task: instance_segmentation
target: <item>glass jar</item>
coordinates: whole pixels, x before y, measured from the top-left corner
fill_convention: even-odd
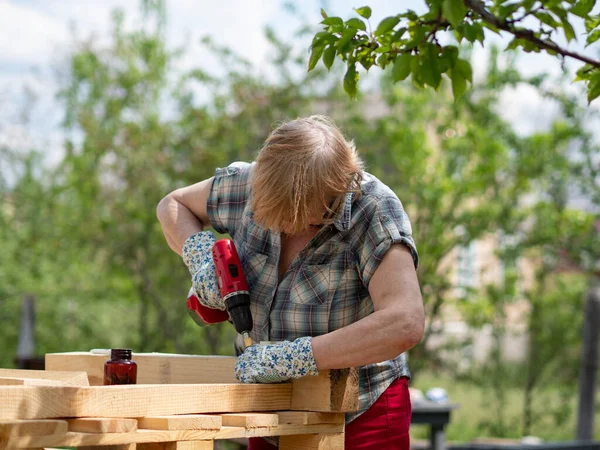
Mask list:
[[[113,385],[136,384],[137,378],[137,366],[136,362],[132,360],[132,349],[111,349],[111,358],[104,363],[104,385]]]

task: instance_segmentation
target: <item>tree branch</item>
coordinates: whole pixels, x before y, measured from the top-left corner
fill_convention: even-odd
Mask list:
[[[547,40],[543,40],[535,36],[533,30],[515,28],[510,22],[500,19],[487,10],[484,3],[480,0],[464,0],[465,5],[479,15],[484,21],[493,26],[514,35],[515,37],[526,40],[534,44],[543,49],[552,51],[566,57],[567,56],[578,60],[588,64],[596,68],[600,68],[600,60],[595,60],[586,56],[561,47],[552,41]]]

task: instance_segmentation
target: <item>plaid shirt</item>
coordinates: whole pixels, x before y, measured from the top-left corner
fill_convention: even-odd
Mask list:
[[[418,259],[409,219],[396,195],[378,179],[367,173],[363,173],[362,194],[356,201],[351,193],[347,193],[344,206],[334,224],[321,229],[292,262],[279,284],[278,265],[281,246],[280,234],[266,230],[254,222],[250,201],[252,164],[238,162],[217,170],[208,199],[207,207],[211,225],[220,233],[229,233],[236,244],[250,289],[251,309],[254,325],[251,335],[254,342],[293,340],[300,337],[321,335],[349,325],[371,314],[375,310],[368,289],[369,283],[384,255],[393,243],[402,243],[410,249],[416,268]],[[348,423],[368,409],[395,379],[410,375],[404,354],[393,359],[359,368],[359,411],[346,416]],[[236,346],[238,353],[242,347],[239,337]]]

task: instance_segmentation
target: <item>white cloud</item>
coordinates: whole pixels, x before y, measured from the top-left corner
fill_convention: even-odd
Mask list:
[[[67,41],[68,31],[58,20],[47,16],[32,8],[4,0],[0,0],[0,71],[3,66],[5,70],[11,66],[28,66],[48,63],[48,56],[53,52],[53,45]]]

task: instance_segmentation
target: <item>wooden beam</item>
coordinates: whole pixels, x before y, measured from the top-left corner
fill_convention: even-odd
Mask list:
[[[56,418],[65,417],[75,418],[88,417],[122,417],[126,418],[182,414],[197,414],[206,413],[286,410],[290,408],[292,385],[284,383],[267,385],[249,384],[149,385],[102,386],[94,387],[61,387],[55,386],[33,387],[8,386],[0,387],[0,420]]]
[[[97,433],[119,433],[135,431],[138,427],[138,422],[136,419],[118,418],[81,418],[77,419],[67,419],[69,431],[74,432]]]
[[[138,419],[138,427],[141,429],[168,430],[217,430],[221,428],[222,424],[222,418],[218,415],[175,415],[152,417],[144,417]]]
[[[6,438],[18,436],[36,436],[59,435],[63,435],[67,433],[68,429],[67,422],[63,420],[17,420],[13,421],[6,421],[0,422],[0,442],[3,442]]]
[[[66,384],[63,382],[58,380],[38,378],[28,378],[6,377],[0,377],[0,386],[14,385],[23,386],[63,386]]]
[[[16,378],[10,377],[0,377],[0,386],[13,386],[11,385],[18,386],[23,386],[25,383],[23,379]]]
[[[174,442],[152,443],[143,443],[137,445],[137,450],[214,450],[214,441],[210,440],[211,441],[184,441]]]
[[[356,411],[358,407],[358,371],[355,367],[351,369],[335,370],[322,372],[315,376],[309,376],[294,380],[293,385],[291,410],[301,410],[327,412],[343,412]]]
[[[56,382],[57,385],[82,386],[89,386],[87,374],[85,371],[64,371],[42,370],[7,369],[0,369],[0,377],[23,379],[51,380]]]
[[[273,413],[269,414],[263,413],[239,413],[235,414],[224,414],[221,416],[223,425],[228,426],[250,428],[254,428],[273,427],[279,425],[279,420],[278,415]]]
[[[317,424],[304,426],[290,425],[280,425],[276,427],[247,429],[240,427],[223,427],[219,430],[139,430],[128,433],[77,433],[69,432],[61,436],[52,435],[46,436],[16,436],[0,441],[0,449],[94,446],[101,445],[112,445],[184,441],[199,441],[215,439],[224,439],[269,436],[299,435],[303,434],[342,433],[344,428],[341,424]]]
[[[279,450],[344,450],[344,433],[338,433],[336,434],[319,434],[315,435],[283,436],[280,438],[279,445]]]
[[[234,368],[237,358],[224,356],[190,355],[154,353],[133,353],[132,358],[138,365],[137,384],[189,384],[212,383],[239,383],[234,374]],[[45,355],[45,367],[49,370],[72,371],[83,371],[88,374],[90,385],[103,385],[103,371],[104,363],[108,359],[108,355],[88,352],[71,352],[69,353],[51,353]]]
[[[122,444],[120,445],[98,446],[84,446],[78,447],[78,450],[136,450],[136,444]]]
[[[345,413],[330,413],[316,412],[294,411],[283,411],[277,413],[279,418],[279,424],[286,424],[305,425],[314,424],[323,424],[327,423],[342,424],[345,422]]]
[[[235,357],[185,355],[153,353],[149,354],[134,354],[133,359],[138,363],[138,384],[169,384],[238,383],[234,375]],[[346,369],[344,370],[327,371],[315,376],[305,377],[294,381],[292,409],[296,410],[329,411],[355,411],[358,405],[358,369]],[[46,354],[46,368],[53,370],[75,370],[87,372],[91,385],[100,385],[103,381],[103,364],[108,356],[85,352]]]

